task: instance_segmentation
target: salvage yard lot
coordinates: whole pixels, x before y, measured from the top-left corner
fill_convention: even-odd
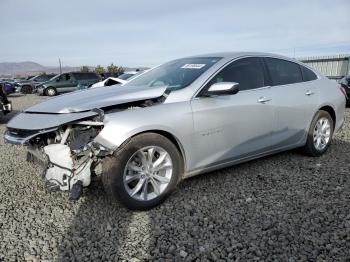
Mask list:
[[[298,260],[323,261],[350,261],[350,121],[346,122],[343,130],[335,135],[332,145],[326,154],[319,158],[310,158],[293,151],[283,153],[185,180],[165,203],[148,212],[131,212],[117,203],[111,203],[106,196],[99,180],[86,189],[82,198],[76,202],[69,202],[67,192],[47,193],[38,167],[25,162],[25,149],[20,147],[5,145],[2,138],[6,123],[14,114],[13,113],[0,121],[0,261],[36,260],[63,261],[120,260],[136,261],[149,260],[214,260],[223,259],[238,260],[293,261]],[[32,95],[11,97],[14,109],[19,111],[45,98]],[[347,117],[350,118],[350,110],[347,108]]]

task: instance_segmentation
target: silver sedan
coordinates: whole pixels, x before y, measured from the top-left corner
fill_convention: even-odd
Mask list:
[[[310,156],[319,156],[326,152],[331,142],[333,134],[344,124],[345,94],[341,87],[307,66],[295,60],[276,55],[260,53],[217,53],[174,60],[152,69],[118,88],[110,87],[79,91],[54,98],[28,108],[8,123],[5,142],[28,146],[28,160],[40,162],[43,166],[48,191],[68,190],[70,199],[79,199],[83,187],[90,185],[93,174],[101,176],[107,193],[114,199],[118,199],[130,209],[149,209],[162,202],[182,179],[282,151],[300,147]]]

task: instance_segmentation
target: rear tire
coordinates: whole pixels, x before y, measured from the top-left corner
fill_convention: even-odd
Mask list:
[[[144,133],[134,137],[120,147],[112,156],[105,159],[103,163],[103,169],[102,182],[106,192],[113,200],[117,200],[129,209],[136,210],[148,210],[162,203],[171,193],[175,188],[182,176],[183,172],[183,161],[180,152],[174,144],[164,136],[154,133]],[[156,165],[158,159],[158,165]]]
[[[331,143],[332,138],[334,129],[334,122],[330,114],[326,111],[321,110],[316,113],[313,119],[310,126],[307,137],[307,141],[305,145],[302,149],[308,155],[314,157],[318,157],[325,153],[329,147]]]
[[[52,87],[48,87],[45,91],[45,95],[49,96],[53,96],[57,95],[57,90],[56,89]]]
[[[26,94],[30,94],[34,91],[33,90],[32,86],[28,85],[24,85],[21,89],[21,93]]]

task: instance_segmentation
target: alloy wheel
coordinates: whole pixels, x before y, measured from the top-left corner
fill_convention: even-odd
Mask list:
[[[330,122],[327,118],[323,117],[322,116],[317,122],[314,128],[313,136],[313,140],[315,148],[319,151],[321,151],[326,148],[330,140],[331,132],[331,126]]]
[[[173,164],[169,153],[162,148],[157,146],[149,146],[141,149],[134,153],[128,161],[125,167],[124,172],[123,180],[125,188],[128,194],[133,198],[140,201],[149,201],[161,195],[168,186],[171,180],[173,172]]]
[[[56,93],[54,89],[50,88],[47,90],[47,94],[50,96],[54,96]]]

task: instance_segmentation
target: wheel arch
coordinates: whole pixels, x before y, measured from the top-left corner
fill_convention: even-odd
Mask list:
[[[332,118],[333,122],[333,128],[337,127],[336,126],[336,115],[335,111],[333,107],[329,105],[325,105],[321,107],[320,107],[318,111],[322,110],[328,112]]]
[[[335,130],[336,124],[336,120],[337,120],[335,111],[333,106],[332,106],[328,104],[323,104],[319,108],[315,107],[317,108],[315,112],[313,113],[312,117],[309,122],[305,130],[306,131],[304,136],[302,140],[303,141],[302,143],[306,142],[307,136],[308,133],[312,122],[318,112],[321,110],[325,111],[329,113],[333,121],[333,127]]]
[[[157,129],[152,129],[148,130],[145,130],[134,134],[126,140],[123,144],[128,141],[132,138],[139,135],[147,133],[153,133],[161,135],[167,138],[168,139],[176,146],[180,153],[182,160],[183,160],[184,170],[186,173],[186,166],[187,166],[185,149],[179,139],[173,134],[168,131]]]
[[[33,88],[34,89],[32,84],[28,83],[24,83],[26,84],[21,85],[21,92],[24,93],[22,92],[26,91],[25,94],[27,94],[27,91],[23,89],[27,88],[31,88],[30,89],[31,92],[29,93],[33,92]]]

